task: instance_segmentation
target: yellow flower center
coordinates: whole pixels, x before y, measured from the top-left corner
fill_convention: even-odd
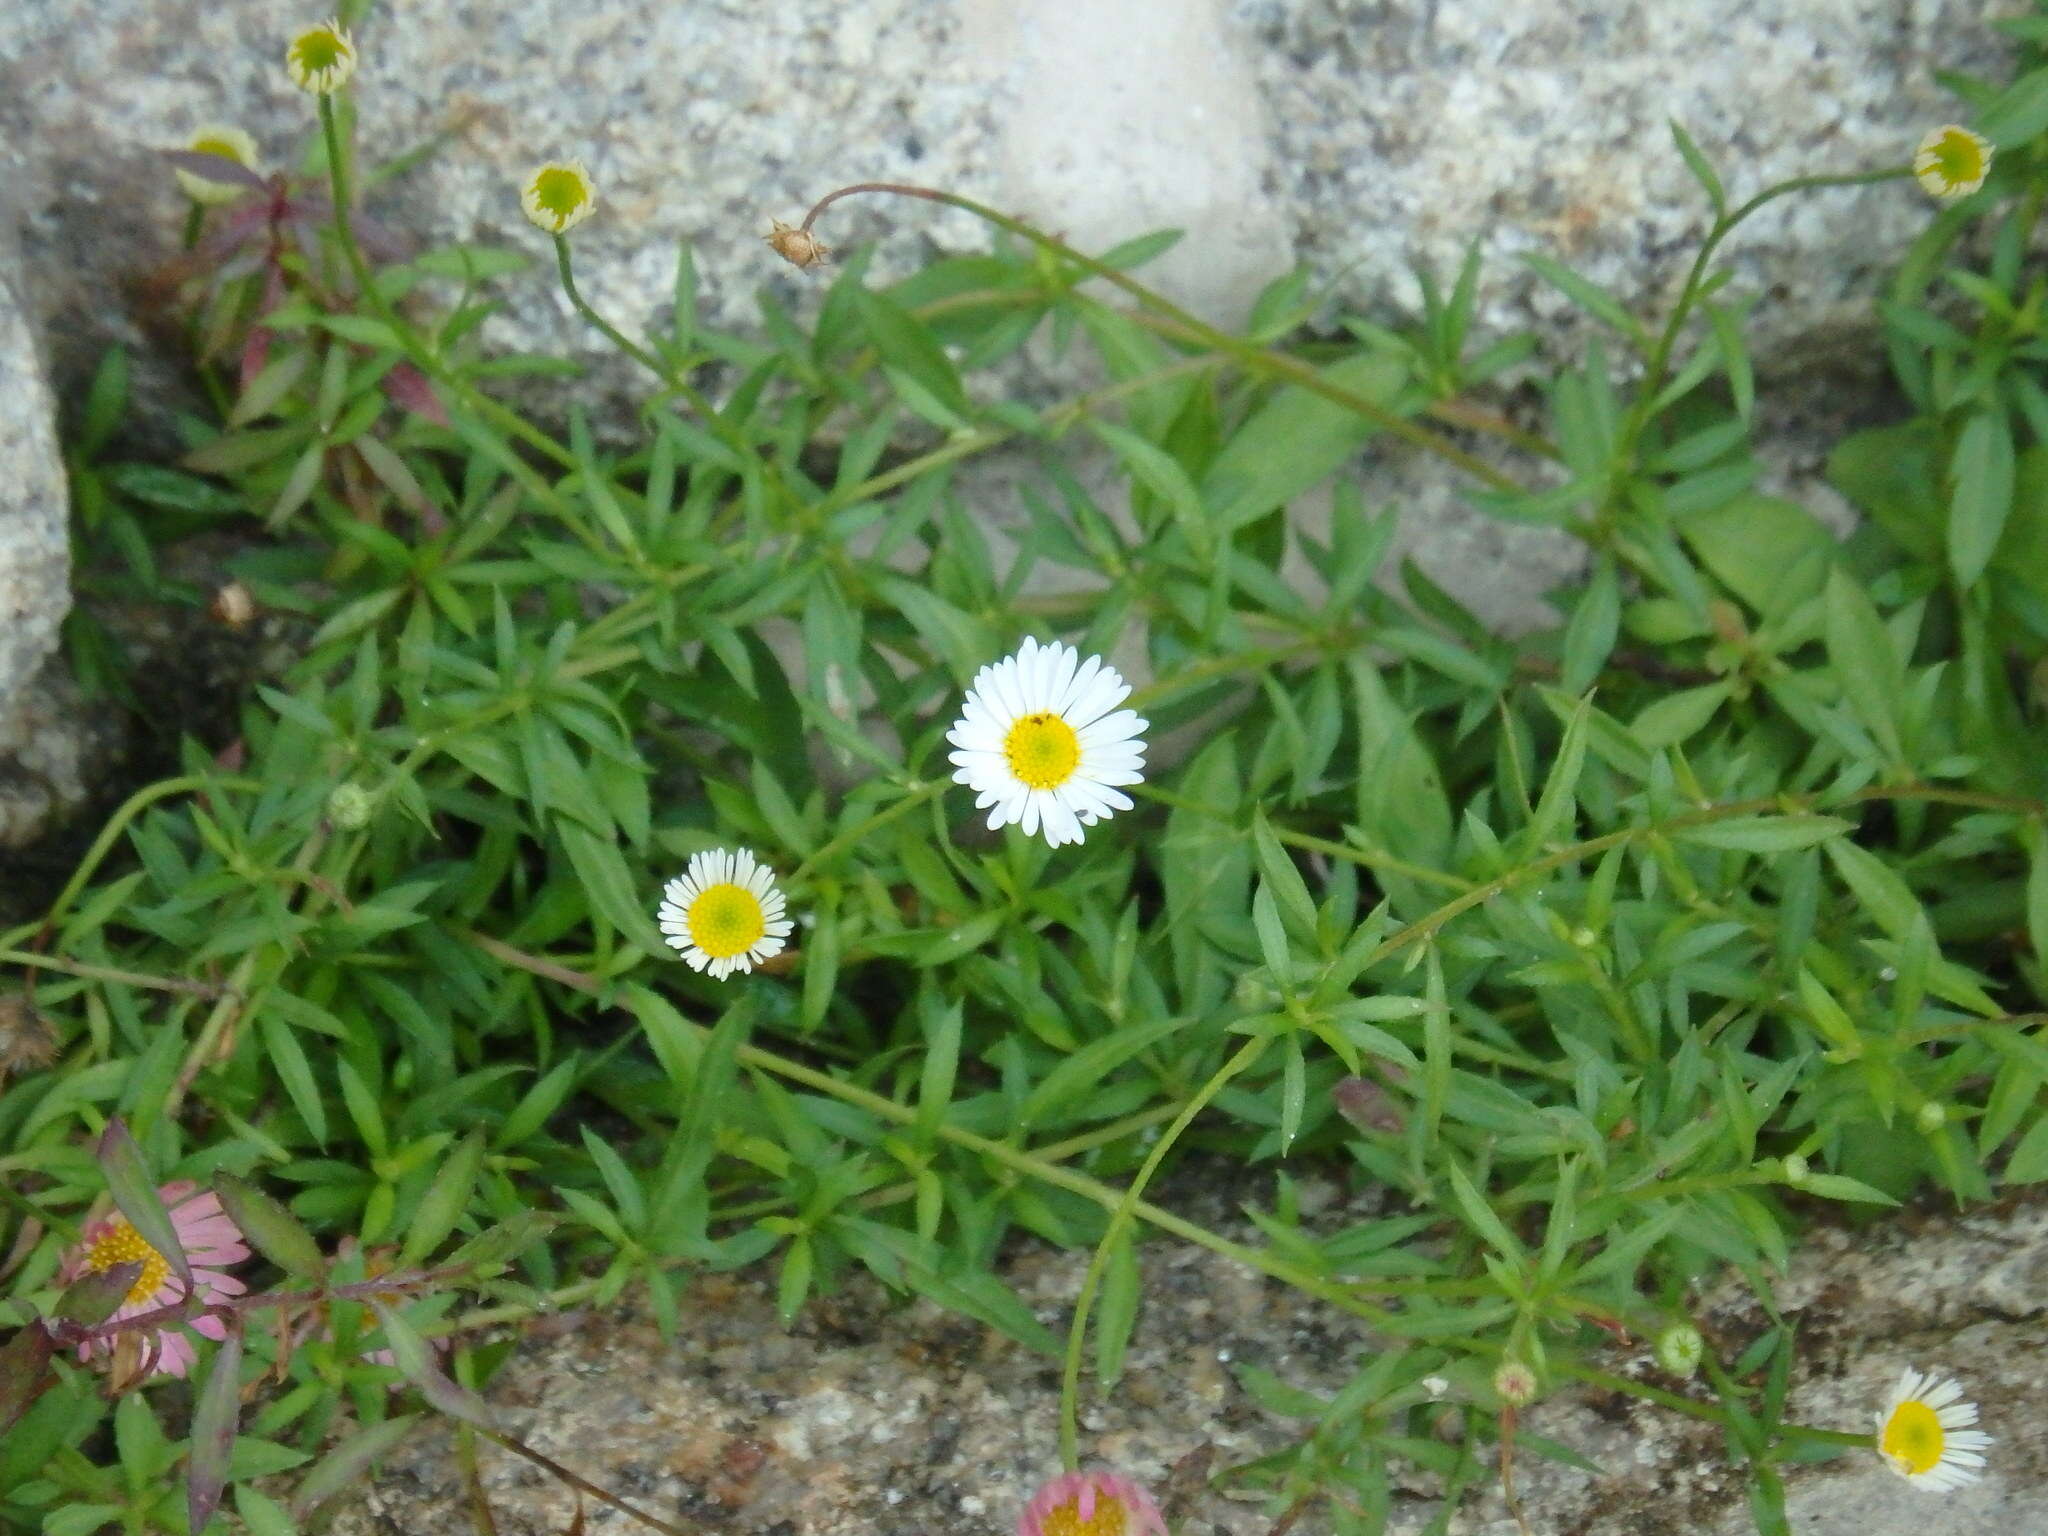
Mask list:
[[[1008,731],[1003,748],[1008,766],[1018,780],[1034,790],[1054,789],[1071,778],[1078,764],[1081,749],[1075,731],[1063,718],[1050,712],[1038,712],[1020,717]]]
[[[1907,1400],[1893,1410],[1884,1427],[1880,1440],[1880,1448],[1886,1457],[1905,1474],[1916,1476],[1927,1473],[1939,1463],[1945,1446],[1945,1434],[1935,1411],[1920,1400]]]
[[[348,49],[333,31],[325,27],[317,27],[299,35],[291,45],[291,59],[301,73],[315,80],[344,64],[348,56]]]
[[[134,1305],[146,1302],[155,1295],[169,1274],[170,1265],[162,1255],[143,1239],[134,1227],[124,1219],[117,1219],[109,1230],[94,1241],[86,1252],[86,1264],[93,1274],[103,1273],[119,1264],[140,1261],[143,1269],[125,1297],[125,1304]]]
[[[532,195],[536,204],[560,226],[588,200],[588,190],[583,180],[575,171],[565,167],[549,167],[539,172],[533,182]]]
[[[1041,1528],[1044,1536],[1124,1536],[1127,1526],[1126,1510],[1122,1500],[1097,1491],[1092,1519],[1083,1520],[1080,1514],[1078,1497],[1054,1508],[1045,1519]]]
[[[1935,172],[1950,186],[1968,185],[1981,179],[1986,170],[1982,148],[1974,136],[1959,129],[1951,129],[1932,148]]]
[[[691,942],[713,959],[725,959],[748,952],[764,935],[766,919],[761,904],[752,892],[738,885],[728,882],[711,886],[698,895],[688,907],[687,920]]]

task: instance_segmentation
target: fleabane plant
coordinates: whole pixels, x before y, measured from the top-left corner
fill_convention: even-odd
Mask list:
[[[2048,660],[2048,513],[2027,242],[2048,185],[2040,42],[2023,38],[2022,79],[1876,165],[1733,189],[1682,129],[1670,149],[1700,185],[1700,244],[1649,314],[1551,261],[1535,264],[1604,334],[1579,357],[1475,333],[1483,264],[1422,280],[1420,314],[1359,313],[1326,330],[1305,272],[1274,283],[1240,332],[1184,312],[1142,275],[1169,235],[1095,254],[949,189],[867,182],[833,189],[730,272],[678,252],[672,303],[650,325],[578,263],[600,193],[569,142],[500,192],[516,243],[417,250],[382,229],[349,92],[374,103],[378,31],[353,10],[289,39],[284,67],[320,137],[299,170],[165,126],[169,170],[196,178],[177,277],[216,412],[171,465],[122,459],[123,362],[95,380],[70,445],[82,546],[118,552],[112,583],[159,600],[177,538],[236,545],[211,620],[235,635],[287,626],[301,647],[221,728],[121,806],[1,941],[0,1431],[75,1451],[0,1460],[0,1525],[35,1527],[65,1505],[129,1529],[304,1529],[435,1411],[518,1449],[486,1399],[504,1328],[630,1302],[685,1335],[700,1273],[764,1266],[787,1319],[859,1268],[1058,1363],[1017,1429],[1053,1481],[1003,1505],[1031,1536],[1133,1536],[1208,1523],[1214,1497],[1264,1499],[1272,1525],[1356,1530],[1428,1475],[1452,1503],[1497,1489],[1514,1519],[1581,1383],[1716,1428],[1767,1532],[1806,1461],[1878,1455],[1916,1499],[1998,1466],[2009,1387],[1984,1360],[1951,1359],[1840,1425],[1799,1422],[1800,1345],[1773,1290],[1811,1223],[1929,1195],[1971,1210],[2048,1178],[2040,1067],[2048,989],[2048,764],[2032,683]],[[1846,546],[1800,500],[1758,492],[1758,380],[1730,255],[1756,211],[1790,196],[1917,206],[1930,218],[1879,312],[1905,415],[1842,442],[1827,473],[1867,521]],[[1288,1427],[1254,1460],[1155,1483],[1097,1468],[1134,1340],[1161,1326],[1163,1243],[1195,1243],[1371,1333],[1343,1381],[1234,1366],[1229,1412]],[[1484,507],[1585,541],[1549,632],[1502,638],[1397,548],[1395,515],[1371,510],[1362,451],[1430,454]],[[631,419],[593,423],[573,370],[484,345],[504,284],[549,281],[648,391]],[[862,228],[937,203],[987,222],[991,247],[880,282]],[[1040,341],[1089,349],[1105,383],[1045,406],[1003,399],[992,369]],[[1089,1252],[1062,1338],[1001,1268],[1024,1240]],[[1017,453],[1024,488],[998,542],[952,476],[998,446]],[[162,691],[85,618],[73,649],[113,696]],[[762,325],[729,335],[699,313],[702,280],[760,290]],[[1753,1316],[1707,1318],[1698,1287],[1728,1265],[1760,1295]],[[1190,1149],[1229,1213],[1211,1225],[1170,1207]],[[587,1496],[660,1530],[674,1523],[559,1463]],[[1069,458],[1084,438],[1114,464],[1107,496]]]

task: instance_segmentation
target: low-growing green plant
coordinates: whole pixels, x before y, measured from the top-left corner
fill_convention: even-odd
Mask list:
[[[571,244],[596,195],[580,165],[542,167],[524,199],[571,301],[652,383],[625,438],[592,429],[559,362],[484,354],[477,329],[526,253],[465,244],[401,259],[363,244],[346,85],[357,45],[336,23],[292,43],[321,125],[301,182],[188,152],[175,168],[224,192],[194,203],[190,297],[217,418],[187,418],[178,468],[116,460],[125,371],[111,358],[72,438],[83,534],[153,580],[152,538],[236,528],[244,601],[304,620],[304,653],[244,707],[239,740],[132,794],[40,917],[0,940],[22,992],[0,1005],[0,1231],[9,1237],[0,1367],[0,1527],[55,1533],[294,1529],[404,1434],[415,1398],[501,1440],[475,1393],[508,1347],[485,1331],[553,1308],[637,1298],[672,1335],[702,1272],[773,1264],[785,1318],[857,1267],[1065,1361],[1061,1448],[1076,1470],[1082,1394],[1116,1389],[1154,1240],[1199,1244],[1369,1322],[1383,1346],[1328,1400],[1247,1364],[1238,1379],[1299,1441],[1214,1480],[1265,1489],[1283,1526],[1315,1505],[1338,1532],[1380,1530],[1401,1462],[1440,1473],[1449,1497],[1513,1481],[1514,1454],[1576,1454],[1516,1432],[1521,1410],[1555,1385],[1585,1381],[1723,1428],[1764,1533],[1786,1530],[1779,1468],[1874,1440],[1784,1420],[1791,1332],[1715,1338],[1688,1314],[1697,1284],[1733,1265],[1766,1300],[1806,1221],[1939,1192],[1964,1206],[2048,1177],[2048,872],[2041,683],[2048,646],[2048,420],[2040,280],[2022,261],[2048,191],[2048,4],[2021,21],[2015,84],[1958,83],[1996,160],[1973,190],[1940,139],[1946,197],[1880,306],[1909,419],[1844,441],[1829,473],[1866,519],[1839,543],[1804,506],[1754,490],[1755,375],[1721,249],[1767,201],[1911,175],[1911,168],[1805,177],[1732,205],[1705,153],[1673,129],[1713,220],[1673,309],[1648,319],[1559,264],[1531,263],[1604,329],[1577,361],[1530,383],[1531,338],[1474,343],[1478,250],[1447,285],[1425,273],[1423,314],[1326,327],[1304,272],[1270,286],[1241,334],[1203,324],[1131,275],[1171,234],[1093,256],[948,191],[849,187],[768,238],[801,269],[823,263],[815,221],[841,195],[939,200],[984,217],[992,248],[871,287],[859,248],[826,281],[808,324],[766,289],[757,337],[703,325],[687,246],[666,323],[640,336],[576,286]],[[1036,636],[1126,664],[1150,746],[1134,801],[1069,845],[987,825],[953,778],[946,737],[980,671]],[[1569,529],[1590,551],[1550,633],[1503,639],[1389,546],[1399,510],[1365,506],[1356,461],[1388,437],[1445,457],[1498,516]],[[744,844],[772,871],[795,929],[723,979],[675,963],[654,904],[691,856]],[[178,1288],[184,1187],[203,1183],[279,1277],[259,1294]],[[1150,1201],[1155,1175],[1188,1153],[1271,1170],[1273,1199],[1232,1236]],[[1038,334],[1091,351],[1107,383],[1043,410],[968,388]],[[1013,1234],[1094,1252],[1064,1344],[997,1275]],[[953,467],[998,446],[1031,457],[1024,525],[999,541],[953,486]],[[1301,1220],[1293,1177],[1307,1168],[1380,1188],[1381,1213],[1334,1228]],[[1130,506],[1099,506],[1071,467],[1076,436],[1114,456]],[[177,1335],[196,1393],[151,1390],[155,1334]],[[118,647],[88,627],[95,676],[122,678]],[[529,416],[492,392],[505,380],[561,409]],[[1292,512],[1327,487],[1326,537]],[[253,1480],[306,1466],[288,1503]]]

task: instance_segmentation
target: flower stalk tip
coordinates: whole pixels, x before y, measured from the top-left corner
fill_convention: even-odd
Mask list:
[[[309,94],[326,97],[342,88],[353,74],[357,63],[357,53],[349,33],[336,19],[331,19],[297,34],[288,45],[285,54],[286,70],[294,85]]]
[[[831,255],[830,248],[809,231],[808,227],[793,227],[778,219],[772,221],[772,230],[764,239],[778,254],[793,265],[801,269],[827,263]]]
[[[595,187],[587,169],[579,159],[541,164],[531,173],[521,187],[521,206],[529,220],[538,227],[554,235],[565,234],[590,216],[597,202]]]

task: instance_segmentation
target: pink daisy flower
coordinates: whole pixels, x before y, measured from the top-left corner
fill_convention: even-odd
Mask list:
[[[224,1273],[224,1268],[251,1257],[240,1230],[222,1208],[216,1196],[185,1180],[161,1186],[158,1191],[191,1267],[198,1305],[203,1306],[215,1298],[244,1294],[244,1283]],[[184,1289],[166,1257],[149,1244],[126,1218],[116,1213],[89,1224],[62,1264],[60,1277],[67,1283],[127,1262],[141,1262],[142,1271],[109,1322],[121,1321],[181,1301]],[[197,1355],[185,1328],[215,1341],[225,1337],[225,1325],[219,1318],[203,1314],[159,1329],[146,1342],[145,1358],[153,1361],[153,1372],[184,1377]],[[81,1360],[113,1352],[112,1338],[91,1339],[79,1348]]]
[[[1017,1536],[1168,1536],[1166,1522],[1149,1494],[1139,1484],[1119,1474],[1099,1470],[1064,1474],[1043,1485],[1027,1505],[1018,1522]]]

